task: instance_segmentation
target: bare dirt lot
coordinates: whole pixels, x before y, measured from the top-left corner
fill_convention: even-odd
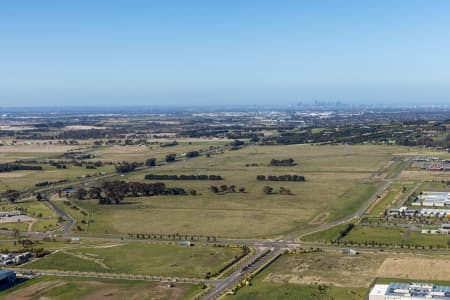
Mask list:
[[[321,284],[330,285],[338,287],[363,287],[367,288],[374,279],[379,278],[392,278],[418,280],[433,280],[446,281],[450,280],[450,260],[432,256],[420,256],[407,254],[399,255],[387,254],[377,255],[371,254],[345,255],[338,253],[323,252],[319,253],[296,255],[288,255],[283,257],[268,269],[266,270],[267,274],[263,280],[267,282],[301,284]]]
[[[418,280],[441,280],[445,281],[450,280],[450,260],[446,259],[414,256],[408,256],[404,257],[392,257],[386,258],[377,271],[377,277],[396,278],[401,278]]]

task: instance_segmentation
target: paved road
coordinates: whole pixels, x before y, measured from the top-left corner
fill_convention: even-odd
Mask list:
[[[253,256],[248,260],[243,263],[230,275],[226,278],[221,280],[217,280],[211,284],[215,285],[210,291],[201,297],[202,300],[210,300],[215,299],[224,294],[228,290],[235,286],[238,282],[246,276],[267,265],[271,263],[275,259],[279,257],[281,253],[281,249],[273,249],[259,248]],[[240,267],[244,265],[251,265],[245,270]]]
[[[61,231],[65,234],[68,234],[75,223],[75,219],[59,207],[52,201],[47,198],[46,202],[57,214],[67,220],[64,226],[58,229],[57,230],[57,231]]]

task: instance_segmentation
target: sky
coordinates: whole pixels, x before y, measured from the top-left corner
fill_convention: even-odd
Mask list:
[[[141,105],[156,106],[292,104],[317,100],[367,104],[450,104],[450,1],[440,0],[425,1],[405,0],[330,1],[246,0],[179,0],[142,1],[134,0],[38,0],[1,0],[0,5],[0,106],[122,106]]]

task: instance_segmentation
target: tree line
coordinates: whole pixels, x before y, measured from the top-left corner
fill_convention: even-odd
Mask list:
[[[143,166],[143,163],[137,162],[123,162],[118,164],[117,165],[116,163],[115,168],[118,173],[126,173],[134,171],[137,168]]]
[[[237,191],[240,193],[245,193],[245,187],[240,187],[237,189],[238,188],[234,185],[222,185],[218,186],[210,186],[211,193],[212,192],[216,194],[219,193],[236,193]]]
[[[40,166],[25,165],[10,163],[2,163],[4,164],[0,164],[0,172],[9,172],[21,170],[42,170],[44,169]]]
[[[296,165],[294,159],[290,158],[286,159],[277,160],[279,159],[273,159],[270,161],[270,165],[273,166],[292,166]]]
[[[263,175],[257,175],[256,178],[259,181],[288,181],[299,182],[303,182],[305,181],[305,177],[300,175],[293,175],[287,174],[289,175],[278,175],[280,176],[270,175],[267,176]]]
[[[157,174],[148,174],[144,176],[146,180],[223,180],[223,178],[219,175],[177,175]]]
[[[120,204],[127,197],[134,197],[166,195],[186,195],[187,191],[183,188],[177,187],[167,187],[163,182],[149,183],[118,181],[111,181],[109,182],[105,182],[100,186],[91,188],[87,190],[83,189],[79,189],[77,192],[78,199],[82,200],[86,197],[99,200],[99,204]]]

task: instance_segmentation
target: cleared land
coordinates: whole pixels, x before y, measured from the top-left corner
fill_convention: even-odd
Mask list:
[[[88,279],[68,277],[59,278],[44,276],[23,283],[18,285],[13,288],[0,293],[1,298],[7,300],[21,300],[36,299],[59,300],[71,299],[90,300],[104,299],[113,300],[132,299],[130,300],[163,299],[190,299],[200,291],[200,288],[194,285],[182,284],[177,284],[173,287],[168,287],[167,284],[137,281],[126,281],[99,279]]]
[[[353,299],[362,300],[368,292],[370,283],[381,278],[390,278],[390,280],[422,280],[445,281],[450,280],[450,262],[445,257],[383,254],[363,254],[352,256],[328,252],[294,255],[284,255],[255,278],[251,287],[245,287],[238,291],[236,298],[241,299],[329,299],[342,300]]]
[[[236,151],[227,151],[223,154],[208,158],[204,156],[148,170],[135,172],[125,176],[124,180],[152,182],[144,179],[144,175],[149,173],[174,175],[189,174],[215,174],[224,177],[223,181],[166,181],[166,185],[195,189],[198,196],[145,197],[126,199],[135,204],[114,206],[99,206],[96,201],[76,201],[76,204],[93,213],[94,223],[89,226],[89,233],[99,234],[108,233],[152,233],[208,235],[235,237],[262,237],[275,236],[301,229],[314,224],[340,219],[354,212],[376,189],[380,182],[372,177],[374,173],[388,165],[393,153],[403,148],[383,146],[327,146],[294,145],[290,146],[252,146]],[[306,182],[288,182],[256,181],[256,174],[272,175],[298,174],[306,177]],[[224,193],[214,194],[209,189],[211,185],[235,185],[237,190],[241,187],[246,188],[244,193]],[[298,165],[287,167],[275,167],[269,165],[271,158],[282,159],[293,158]],[[268,195],[263,192],[264,186],[272,186],[277,193],[280,187],[288,188],[293,195],[272,194]]]
[[[155,275],[199,278],[203,278],[208,271],[213,273],[232,260],[233,258],[241,253],[241,249],[233,248],[223,248],[203,246],[197,246],[191,247],[163,244],[135,243],[114,245],[107,247],[88,247],[58,251],[43,258],[33,262],[27,265],[28,268],[35,269],[74,271],[128,274]]]

